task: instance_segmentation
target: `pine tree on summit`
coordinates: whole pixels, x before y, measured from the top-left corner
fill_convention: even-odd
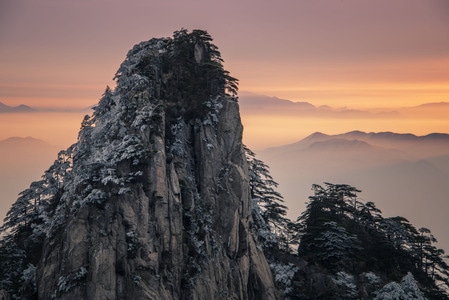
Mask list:
[[[175,119],[183,114],[188,120],[197,117],[204,117],[210,110],[209,100],[214,98],[221,97],[228,95],[235,98],[238,90],[238,80],[230,75],[223,67],[223,60],[217,46],[212,43],[213,39],[207,31],[201,30],[194,30],[190,32],[186,29],[182,29],[174,32],[173,37],[168,43],[168,52],[161,55],[159,61],[153,62],[154,57],[149,57],[145,58],[139,63],[138,67],[140,74],[150,79],[158,78],[157,74],[162,73],[162,89],[156,93],[159,98],[168,100],[166,106],[170,116]],[[160,66],[160,70],[153,69],[155,64]]]
[[[92,115],[86,116],[82,122],[77,142],[60,157],[39,182],[33,183],[13,206],[0,233],[0,291],[4,289],[14,299],[215,299],[220,298],[275,299],[276,292],[267,259],[254,237],[249,194],[249,179],[246,159],[242,144],[243,130],[236,95],[237,81],[224,70],[219,51],[206,31],[181,29],[171,38],[156,38],[138,43],[130,50],[116,73],[116,88],[107,88]]]

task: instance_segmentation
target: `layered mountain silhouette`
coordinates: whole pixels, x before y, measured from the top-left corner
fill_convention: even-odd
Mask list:
[[[332,107],[328,105],[316,106],[306,101],[301,101],[297,102],[285,99],[247,92],[242,92],[239,97],[241,106],[242,115],[248,114],[269,113],[272,115],[280,114],[284,115],[314,117],[341,118],[351,118],[355,117],[372,118],[393,118],[411,116],[419,116],[423,117],[431,114],[436,117],[440,117],[449,112],[449,102],[429,103],[425,103],[421,105],[391,109],[386,108],[373,110],[367,109],[356,109],[345,107]]]
[[[242,128],[236,96],[237,80],[224,70],[221,57],[209,34],[201,30],[188,31],[183,29],[174,33],[173,38],[157,38],[134,45],[116,74],[117,85],[114,90],[107,88],[92,115],[84,117],[77,142],[61,152],[39,181],[32,182],[12,206],[0,231],[7,237],[0,240],[0,288],[6,289],[13,298],[28,299],[275,299],[276,292],[270,268],[262,251],[252,236],[252,202],[250,198],[248,166],[242,142]]]
[[[240,117],[236,80],[224,69],[219,51],[206,31],[181,29],[168,38],[156,38],[134,45],[116,73],[117,86],[113,89],[107,88],[93,112],[82,120],[77,142],[59,153],[40,178],[20,193],[8,212],[0,231],[0,297],[16,299],[255,299],[379,299],[404,298],[423,299],[423,294],[446,296],[439,283],[449,286],[449,266],[442,261],[442,252],[436,247],[428,229],[418,232],[405,218],[384,218],[374,204],[355,198],[359,190],[347,184],[314,185],[315,197],[311,198],[306,210],[299,210],[295,203],[308,200],[297,192],[298,188],[323,181],[343,182],[365,189],[390,193],[388,197],[396,197],[395,191],[412,192],[392,200],[402,215],[427,208],[434,220],[441,221],[441,212],[448,211],[436,190],[445,174],[448,139],[443,133],[421,137],[388,133],[367,133],[356,131],[334,136],[316,133],[297,143],[263,152],[275,178],[285,186],[293,182],[294,195],[284,193],[294,217],[301,215],[296,223],[284,217],[287,209],[266,164],[242,143],[243,128]],[[0,142],[0,155],[6,162],[12,151],[23,157],[36,159],[49,149],[45,142],[31,138],[12,138]],[[279,107],[294,107],[293,112],[326,112],[350,115],[360,112],[316,107],[308,103],[294,103],[284,100]],[[394,214],[396,208],[379,199],[368,193],[364,193]],[[430,191],[421,208],[415,201],[420,191]],[[259,104],[254,100],[249,106],[257,108]],[[429,217],[420,211],[428,225]]]
[[[315,117],[335,117],[339,118],[344,117],[346,118],[357,117],[373,118],[378,117],[391,117],[400,115],[397,111],[383,111],[374,113],[364,110],[345,108],[340,108],[336,109],[329,106],[316,106],[308,102],[295,102],[290,100],[251,93],[242,93],[240,96],[241,108],[242,114],[270,113],[272,115],[280,114],[285,115],[307,116],[308,117],[314,116]]]
[[[449,250],[449,239],[445,231],[449,224],[446,212],[449,208],[447,197],[447,186],[449,178],[449,134],[435,133],[423,136],[388,132],[368,133],[359,131],[354,131],[341,134],[329,135],[317,132],[293,144],[267,149],[258,154],[270,167],[273,175],[280,183],[279,189],[286,199],[293,218],[294,211],[303,211],[305,201],[311,194],[310,188],[312,184],[325,182],[346,183],[356,186],[362,190],[361,196],[367,201],[374,201],[384,208],[384,214],[405,216],[417,224],[425,224],[431,228],[439,238],[440,246]]]

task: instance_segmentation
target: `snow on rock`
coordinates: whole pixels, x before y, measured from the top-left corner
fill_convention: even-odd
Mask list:
[[[418,286],[416,281],[413,276],[409,271],[408,274],[403,277],[400,283],[395,282],[391,282],[387,284],[377,291],[375,299],[378,300],[400,300],[404,299],[411,300],[424,300],[426,299],[423,295]]]
[[[216,86],[229,81],[229,77],[219,77],[214,81],[203,81],[210,85],[207,93],[195,90],[201,96],[211,92],[216,93],[204,100],[204,104],[191,102],[199,107],[199,113],[184,106],[183,101],[197,101],[184,92],[182,82],[176,83],[175,74],[179,66],[196,68],[194,59],[172,63],[178,56],[176,40],[163,38],[140,43],[130,51],[116,74],[117,86],[114,91],[108,88],[91,116],[86,116],[73,151],[73,165],[54,201],[53,213],[50,219],[40,261],[36,269],[36,282],[40,299],[48,299],[275,299],[275,291],[271,272],[263,253],[258,248],[249,230],[252,222],[249,189],[248,168],[242,144],[242,127],[237,100]],[[204,61],[211,52],[208,40],[204,40],[205,45],[201,60],[203,68],[211,68]],[[198,37],[181,32],[177,38],[193,39]],[[228,178],[219,180],[224,169]]]

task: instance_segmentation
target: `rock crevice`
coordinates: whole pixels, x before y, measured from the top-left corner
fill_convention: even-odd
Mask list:
[[[275,299],[275,291],[270,269],[262,252],[257,246],[250,231],[252,222],[248,170],[242,142],[242,127],[236,98],[223,92],[224,88],[216,89],[220,79],[198,85],[197,89],[213,89],[205,93],[196,91],[193,99],[187,94],[192,87],[184,87],[183,82],[173,87],[173,78],[180,67],[175,65],[176,39],[154,39],[135,46],[128,54],[118,73],[117,88],[104,94],[92,117],[85,118],[73,156],[73,169],[64,184],[57,211],[61,216],[53,224],[44,243],[42,258],[37,268],[37,290],[41,299]],[[196,65],[206,68],[211,46],[194,38],[181,67],[197,68]],[[177,102],[203,100],[194,111],[174,101],[174,97],[178,97]],[[207,98],[200,99],[214,89],[220,92]],[[189,77],[189,84],[197,81]]]

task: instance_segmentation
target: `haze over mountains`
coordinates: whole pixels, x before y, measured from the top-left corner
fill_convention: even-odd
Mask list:
[[[319,107],[307,102],[294,102],[278,98],[241,92],[239,101],[244,127],[244,143],[256,152],[270,167],[275,180],[280,183],[280,191],[284,196],[290,209],[290,218],[296,218],[303,209],[313,183],[331,182],[352,184],[363,191],[360,196],[368,201],[374,201],[386,215],[404,215],[419,226],[426,226],[432,229],[445,249],[449,249],[449,239],[442,228],[448,226],[445,210],[448,200],[446,186],[449,180],[449,145],[445,134],[427,134],[434,131],[436,127],[449,130],[449,102],[429,103],[414,107],[389,109],[358,109]],[[39,180],[44,171],[56,157],[58,151],[67,147],[76,141],[76,135],[85,111],[79,110],[70,114],[57,111],[43,113],[40,109],[30,108],[29,112],[22,114],[16,110],[0,115],[0,140],[5,140],[12,136],[29,136],[49,142],[44,144],[29,138],[15,139],[0,142],[0,171],[1,175],[0,220],[4,217],[12,202],[17,199],[17,195],[33,181]],[[391,133],[385,131],[408,132],[412,131],[423,136]],[[261,151],[266,148],[286,144],[287,146]],[[330,134],[319,133],[311,134],[317,130]],[[364,133],[370,131],[383,133]]]
[[[441,117],[449,111],[449,102],[425,103],[417,106],[401,107],[358,108],[338,107],[333,107],[326,105],[320,106],[316,106],[308,102],[295,102],[290,100],[247,92],[242,92],[239,97],[240,101],[240,107],[243,113],[268,112],[272,114],[280,113],[284,115],[290,115],[311,117],[315,116],[324,117],[353,118],[361,117],[366,118],[393,117],[416,115],[424,117],[430,114],[434,117]]]
[[[449,102],[438,102],[424,103],[417,106],[399,107],[361,108],[339,107],[333,107],[326,105],[316,106],[311,103],[306,101],[296,102],[290,100],[247,92],[239,92],[239,103],[242,114],[269,113],[273,115],[280,114],[285,115],[304,116],[308,118],[312,117],[341,118],[385,118],[406,117],[417,116],[421,118],[425,117],[444,118],[449,111]],[[38,107],[34,107],[24,104],[13,106],[0,102],[0,113],[10,112],[13,113],[50,111],[57,112],[66,111],[79,112],[81,111],[90,113],[92,106],[86,107]]]
[[[33,107],[28,105],[22,104],[15,106],[8,105],[4,103],[0,102],[0,113],[18,113],[41,112],[81,112],[90,113],[92,107],[81,107],[83,108],[77,107]]]
[[[268,164],[275,180],[280,184],[279,190],[284,197],[289,208],[289,217],[295,219],[304,209],[304,205],[311,193],[311,185],[326,182],[351,184],[362,190],[360,197],[366,201],[374,201],[385,215],[399,215],[409,218],[415,225],[429,227],[436,236],[444,249],[449,249],[449,238],[446,233],[446,229],[449,225],[447,214],[449,207],[448,195],[449,171],[449,134],[431,134],[424,136],[417,136],[410,134],[399,134],[390,132],[370,133],[353,131],[344,134],[332,135],[317,132],[296,143],[257,152],[258,157]],[[44,171],[56,157],[59,149],[43,141],[29,137],[23,138],[16,137],[0,141],[0,185],[2,193],[0,199],[0,216],[2,220],[12,202],[16,200],[18,193],[28,187],[30,182],[39,180]]]
[[[239,92],[239,102],[241,115],[244,127],[244,143],[256,152],[271,147],[293,143],[317,131],[335,134],[357,130],[368,132],[377,132],[390,131],[400,133],[412,133],[420,135],[424,135],[434,132],[449,132],[449,102],[427,103],[418,106],[377,108],[359,107],[355,108],[347,107],[316,106],[306,100],[298,102],[246,92]],[[84,115],[90,114],[91,109],[78,104],[78,107],[32,107],[32,113],[23,113],[17,112],[1,113],[0,122],[0,140],[6,139],[13,136],[32,136],[64,149],[76,141],[78,131]],[[92,98],[92,107],[96,100]]]
[[[446,233],[449,223],[447,216],[449,208],[448,194],[449,172],[449,135],[436,133],[423,136],[418,136],[411,134],[399,134],[390,132],[370,133],[354,131],[343,134],[329,135],[317,132],[295,143],[260,151],[257,155],[268,165],[274,178],[280,183],[279,190],[287,201],[290,217],[295,218],[304,210],[306,200],[311,194],[311,185],[325,182],[350,184],[362,190],[359,196],[366,201],[373,201],[386,215],[393,216],[399,215],[407,218],[416,225],[430,228],[444,249],[449,249],[449,238]]]
[[[23,104],[16,106],[10,106],[0,102],[0,113],[16,113],[31,112],[35,110],[29,106]]]
[[[58,148],[50,145],[44,141],[30,137],[13,137],[0,141],[0,218],[2,223],[5,216],[11,205],[18,197],[18,193],[28,188],[31,182],[38,181],[45,171],[57,157]]]
[[[270,147],[293,143],[317,131],[335,134],[357,130],[368,132],[378,132],[389,131],[401,133],[412,133],[420,135],[424,135],[434,132],[449,132],[449,102],[429,103],[418,106],[406,107],[386,107],[382,108],[362,107],[353,108],[343,107],[315,106],[308,102],[293,102],[288,100],[242,92],[239,99],[242,118],[245,127],[244,142],[254,150],[260,150]]]

